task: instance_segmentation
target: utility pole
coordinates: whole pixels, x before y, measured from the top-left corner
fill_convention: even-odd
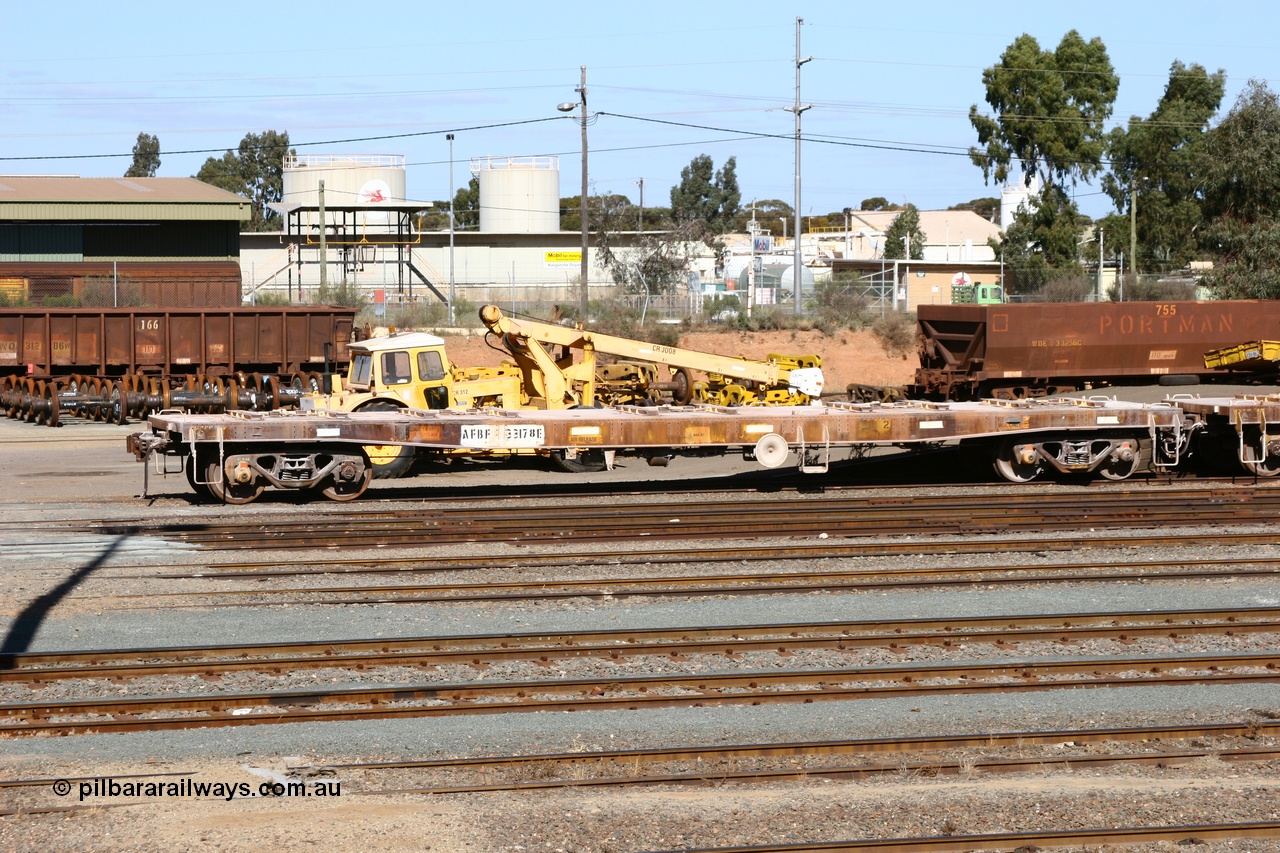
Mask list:
[[[758,231],[758,226],[755,214],[756,212],[755,199],[752,203],[752,218],[749,224],[751,246],[750,263],[748,269],[746,315],[750,319],[754,305],[755,283],[755,267],[757,258],[756,251],[756,239]]]
[[[581,76],[580,85],[577,90],[580,96],[581,114],[581,147],[582,151],[581,164],[581,239],[580,243],[581,257],[580,272],[581,282],[580,303],[581,321],[584,327],[589,323],[589,297],[588,222],[588,157],[586,65],[580,67]]]
[[[812,56],[800,59],[802,18],[796,17],[795,75],[795,92],[794,105],[785,109],[794,113],[794,226],[793,290],[794,311],[798,316],[802,309],[802,255],[801,238],[802,234],[801,209],[801,113],[813,107],[811,103],[802,107],[800,103],[801,79],[801,66],[812,60]]]
[[[449,144],[449,230],[450,234],[449,265],[449,302],[448,307],[449,323],[452,328],[456,324],[455,303],[456,298],[455,281],[454,251],[455,245],[455,222],[453,170],[454,164],[453,148],[454,134],[446,134],[446,138]]]
[[[325,193],[324,182],[322,178],[318,183],[318,214],[320,226],[320,234],[319,251],[320,255],[319,288],[327,288],[327,231],[325,207]]]
[[[1099,256],[1098,285],[1097,301],[1101,301],[1103,296],[1104,242],[1104,232],[1100,227],[1098,230]]]
[[[644,229],[643,221],[644,203],[644,178],[642,177],[636,180],[639,187],[639,201],[638,224],[637,231],[643,231]]]
[[[1129,191],[1130,201],[1130,267],[1136,279],[1137,272],[1136,233],[1136,182],[1131,178]]]

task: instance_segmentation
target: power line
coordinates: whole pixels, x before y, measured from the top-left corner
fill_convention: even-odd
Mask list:
[[[541,118],[430,131],[294,143],[288,143],[291,148],[387,140],[430,136],[467,131],[484,130],[562,120],[561,115]],[[0,161],[23,161],[101,159],[133,156],[133,151],[121,154],[87,154],[18,156],[0,157]],[[239,149],[222,147],[213,149],[194,149],[160,152],[162,156],[169,156],[189,154],[215,154]],[[268,146],[250,146],[259,149]]]

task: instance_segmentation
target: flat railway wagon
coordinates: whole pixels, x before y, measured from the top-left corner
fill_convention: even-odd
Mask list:
[[[1064,475],[1122,480],[1151,466],[1172,467],[1180,462],[1193,432],[1182,409],[1170,404],[1136,404],[1095,398],[963,403],[908,402],[891,404],[820,403],[802,406],[721,407],[717,406],[580,408],[557,410],[431,410],[185,414],[163,412],[150,417],[151,432],[131,434],[127,445],[140,461],[153,463],[158,473],[184,473],[199,495],[228,503],[249,503],[270,487],[347,500],[360,496],[371,482],[373,470],[365,448],[398,444],[439,452],[600,451],[665,461],[677,456],[738,452],[770,469],[796,458],[801,473],[827,472],[832,453],[883,447],[925,452],[953,442],[972,458],[992,465],[1009,482],[1025,483],[1053,471]]]
[[[162,412],[149,417],[151,431],[130,434],[126,445],[136,458],[161,474],[185,473],[190,486],[202,497],[232,504],[252,503],[269,487],[346,501],[364,494],[374,475],[366,447],[402,444],[440,452],[599,451],[666,461],[678,456],[739,453],[771,469],[795,459],[802,474],[825,474],[834,451],[857,453],[876,447],[926,453],[950,444],[965,463],[988,465],[1007,482],[1025,483],[1047,477],[1126,479],[1140,472],[1176,470],[1208,461],[1211,468],[1226,463],[1258,477],[1280,477],[1280,397],[1239,396],[1230,398],[1173,397],[1161,403],[1140,404],[1099,397],[945,403],[822,403],[787,407],[631,406],[553,410],[418,410],[339,412],[280,411],[197,414]]]
[[[917,309],[920,366],[908,396],[934,400],[1019,399],[1123,385],[1176,385],[1225,380],[1224,374],[1205,368],[1203,353],[1244,341],[1280,337],[1280,300],[1098,303],[1035,303],[992,305],[920,305]]]
[[[238,408],[269,410],[293,404],[306,391],[320,388],[322,371],[343,371],[349,359],[356,309],[331,306],[205,309],[118,308],[0,308],[0,414],[57,427],[65,414],[121,423],[160,409],[185,407],[207,412]]]

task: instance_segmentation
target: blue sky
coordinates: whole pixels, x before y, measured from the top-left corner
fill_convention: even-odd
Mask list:
[[[797,16],[801,18],[802,102],[814,106],[803,114],[802,213],[821,215],[878,195],[931,210],[999,192],[962,153],[977,141],[967,116],[972,103],[986,111],[981,74],[1024,31],[1051,49],[1070,28],[1103,40],[1122,82],[1111,124],[1153,111],[1174,60],[1227,71],[1223,115],[1251,77],[1280,87],[1280,54],[1271,43],[1280,23],[1280,3],[1262,0],[1015,4],[932,2],[868,4],[687,3],[448,3],[383,1],[375,4],[162,3],[143,0],[126,5],[77,2],[59,4],[6,4],[0,74],[0,174],[122,175],[139,130],[161,138],[161,176],[193,176],[207,157],[235,147],[247,131],[286,130],[300,153],[402,154],[408,163],[407,195],[416,201],[447,198],[450,162],[445,133],[454,132],[454,186],[466,182],[470,157],[559,155],[562,195],[578,195],[580,136],[575,113],[565,119],[554,107],[575,100],[580,66],[587,65],[589,128],[591,193],[618,192],[637,202],[642,178],[645,205],[665,205],[683,167],[701,153],[718,166],[733,156],[744,199],[793,198],[793,113]],[[1110,211],[1109,200],[1087,184],[1076,189],[1081,210],[1097,217]]]

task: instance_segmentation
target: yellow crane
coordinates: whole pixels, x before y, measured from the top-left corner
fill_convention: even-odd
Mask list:
[[[820,356],[770,356],[763,361],[698,352],[548,323],[507,318],[496,306],[488,305],[480,310],[480,319],[513,360],[498,367],[459,367],[449,359],[444,338],[420,332],[401,333],[351,343],[349,372],[331,393],[302,398],[301,409],[349,412],[409,409],[560,409],[581,406],[699,402],[714,405],[802,405],[818,400],[824,387]],[[408,472],[417,451],[408,445],[365,445],[376,479],[396,478]],[[558,450],[552,457],[563,469],[576,472],[604,468],[605,460]],[[665,366],[673,372],[669,380],[658,379],[658,366]],[[598,354],[627,360],[611,364],[599,363]],[[706,374],[707,379],[694,381],[692,370]]]

